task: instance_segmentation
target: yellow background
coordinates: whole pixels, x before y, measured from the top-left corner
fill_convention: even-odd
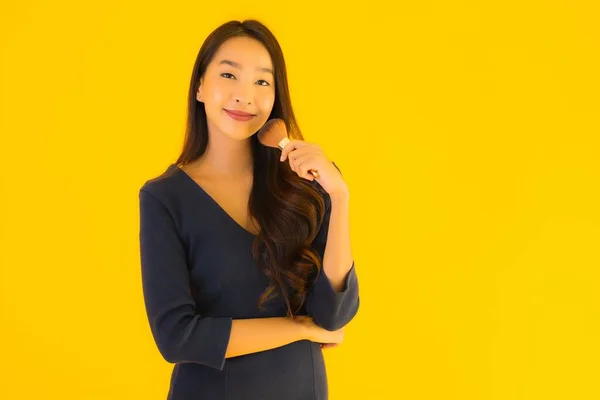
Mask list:
[[[348,327],[344,344],[326,353],[332,399],[528,399],[600,399],[598,380],[600,352],[600,223],[599,168],[600,18],[596,1],[429,1],[401,2],[280,2],[90,2],[40,1],[3,3],[0,13],[1,68],[0,173],[0,399],[165,399],[171,366],[161,358],[151,338],[143,307],[138,248],[138,190],[145,180],[163,171],[181,149],[189,77],[198,50],[209,31],[228,19],[259,18],[280,38],[288,64],[292,99],[307,140],[321,143],[343,172],[350,187],[353,249],[361,284],[361,312]]]

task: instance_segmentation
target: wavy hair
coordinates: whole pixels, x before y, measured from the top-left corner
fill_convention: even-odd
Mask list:
[[[316,184],[301,178],[285,163],[279,162],[280,150],[261,145],[255,133],[250,139],[254,161],[253,172],[255,177],[249,199],[248,212],[260,224],[260,232],[255,238],[252,249],[254,259],[270,280],[269,285],[259,299],[257,306],[263,308],[266,301],[281,296],[285,304],[288,316],[293,317],[305,302],[310,283],[310,277],[321,272],[322,260],[319,254],[311,244],[315,238],[323,221],[326,206],[323,189]],[[304,139],[294,115],[288,86],[286,66],[282,50],[273,33],[261,22],[254,20],[226,22],[209,34],[199,51],[194,66],[188,94],[188,114],[183,148],[176,162],[181,167],[204,155],[209,139],[206,114],[203,104],[195,100],[200,80],[221,44],[232,37],[243,36],[255,39],[262,43],[270,54],[274,68],[275,82],[275,102],[269,118],[281,118],[285,123],[291,139]]]

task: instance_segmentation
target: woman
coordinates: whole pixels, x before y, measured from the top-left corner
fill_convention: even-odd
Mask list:
[[[174,364],[168,400],[213,399],[276,400],[327,399],[327,380],[322,348],[339,344],[342,340],[344,327],[356,314],[359,307],[358,284],[350,247],[348,212],[349,192],[340,172],[317,145],[304,141],[295,119],[289,95],[284,58],[278,42],[270,31],[256,20],[226,22],[209,35],[199,52],[192,75],[189,96],[187,129],[182,154],[160,176],[147,181],[140,190],[140,239],[143,291],[151,331],[163,359]],[[258,141],[257,132],[272,117],[285,120],[291,141],[283,150],[265,146]],[[316,180],[310,170],[318,171]]]

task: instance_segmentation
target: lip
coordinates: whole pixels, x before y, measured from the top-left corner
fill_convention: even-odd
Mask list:
[[[224,109],[225,112],[231,117],[236,120],[241,121],[247,121],[255,117],[256,115],[249,113],[241,111]]]

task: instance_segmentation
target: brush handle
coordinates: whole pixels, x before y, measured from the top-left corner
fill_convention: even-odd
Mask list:
[[[285,137],[278,143],[278,148],[281,150],[283,150],[287,144],[291,143],[290,142],[289,138]],[[312,174],[315,179],[319,177],[318,171],[312,169],[308,171]]]

